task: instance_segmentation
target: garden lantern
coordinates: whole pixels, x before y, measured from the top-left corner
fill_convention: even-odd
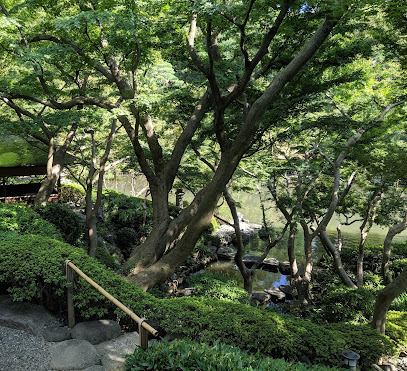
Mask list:
[[[346,350],[342,353],[344,357],[344,365],[349,366],[347,367],[351,370],[356,370],[357,361],[360,357],[360,355],[350,350]]]

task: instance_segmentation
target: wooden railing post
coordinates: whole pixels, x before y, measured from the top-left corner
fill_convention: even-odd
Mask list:
[[[74,273],[70,266],[69,265],[70,259],[65,262],[66,271],[67,287],[67,297],[68,319],[68,327],[72,329],[75,325],[75,315],[74,311],[73,294],[73,289]]]
[[[146,319],[145,318],[141,318],[138,324],[139,340],[139,345],[142,349],[146,350],[148,347],[148,332],[142,325],[145,320],[146,322]]]
[[[150,333],[156,337],[160,334],[156,330],[147,323],[145,318],[140,318],[127,307],[115,298],[84,273],[69,260],[65,260],[66,267],[67,287],[68,316],[68,327],[71,328],[75,326],[75,319],[73,299],[73,274],[75,272],[98,291],[105,297],[122,310],[138,323],[139,333],[139,344],[141,348],[146,349],[148,348],[148,333]]]

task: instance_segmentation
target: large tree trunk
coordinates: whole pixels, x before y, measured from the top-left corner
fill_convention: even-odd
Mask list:
[[[322,230],[319,236],[323,245],[329,252],[333,258],[334,267],[338,275],[341,279],[343,283],[347,286],[351,288],[357,288],[353,281],[351,280],[346,272],[343,267],[340,254],[338,250],[334,245],[327,234],[325,230]]]
[[[144,289],[150,288],[167,279],[182,262],[189,256],[201,234],[209,225],[212,219],[215,208],[223,190],[231,178],[241,158],[250,146],[251,142],[258,130],[263,115],[275,100],[286,85],[316,52],[330,33],[337,21],[325,20],[306,44],[285,68],[276,76],[260,98],[254,102],[246,116],[238,134],[234,138],[233,142],[227,143],[222,135],[222,116],[215,123],[215,130],[222,149],[221,159],[213,178],[198,194],[200,201],[194,200],[188,208],[182,210],[179,217],[169,223],[167,231],[159,225],[162,238],[158,242],[158,249],[164,250],[165,254],[160,258],[160,254],[153,253],[160,259],[152,265],[150,260],[143,264],[143,257],[151,255],[146,246],[157,251],[157,247],[150,244],[138,246],[136,267],[129,279]],[[146,121],[138,120],[137,127],[141,127],[145,132],[147,141],[152,154],[152,161],[154,165],[154,171],[149,164],[138,140],[138,133],[126,118],[122,116],[121,120],[131,140],[141,167],[149,182],[154,204],[154,189],[150,183],[159,185],[157,174],[171,174],[162,178],[164,187],[167,194],[171,189],[178,165],[183,153],[176,150],[180,141],[176,143],[172,156],[176,159],[164,165],[157,137],[151,129],[151,125]],[[223,110],[244,92],[246,85],[241,85],[222,101],[221,108],[215,105],[215,110],[218,118],[220,112],[216,107]],[[182,237],[173,248],[167,242],[173,242],[183,232]],[[194,35],[191,27],[189,42],[193,49],[192,43]],[[251,80],[245,78],[241,81],[246,84]],[[250,75],[254,70],[249,68],[246,72]],[[137,110],[132,110],[136,118],[138,114]],[[186,146],[180,145],[181,151],[185,150]],[[212,94],[220,93],[212,88]],[[159,204],[161,204],[164,197],[162,194]],[[211,89],[214,81],[210,81]],[[251,66],[255,67],[258,61]]]
[[[88,240],[88,256],[95,257],[97,248],[98,240],[97,223],[96,225],[97,216],[99,211],[103,196],[102,192],[103,190],[104,176],[106,168],[106,164],[108,159],[115,134],[117,125],[117,119],[112,119],[111,129],[106,144],[105,151],[100,160],[100,166],[98,180],[97,194],[95,204],[92,200],[93,182],[96,170],[96,144],[93,130],[89,130],[88,132],[91,136],[92,146],[92,162],[91,160],[88,176],[86,182],[86,204],[85,209]]]
[[[392,282],[379,292],[376,302],[374,312],[373,318],[371,326],[382,334],[385,334],[385,325],[387,312],[389,307],[395,298],[405,291],[407,288],[407,267],[405,267],[400,275]]]
[[[72,125],[63,145],[59,146],[55,146],[54,137],[49,138],[49,151],[47,165],[47,175],[41,184],[40,188],[34,200],[34,203],[44,205],[47,203],[49,198],[57,183],[60,178],[60,175],[63,169],[67,150],[72,141],[72,140],[77,129],[77,125],[76,123]]]
[[[381,268],[384,281],[384,284],[387,285],[392,282],[392,278],[389,267],[391,251],[391,245],[392,241],[395,236],[403,231],[407,228],[407,212],[402,221],[394,226],[390,227],[384,241],[384,245],[382,261],[382,266]]]

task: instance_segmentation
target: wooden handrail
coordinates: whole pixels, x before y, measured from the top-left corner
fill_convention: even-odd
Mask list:
[[[119,308],[131,317],[139,326],[139,344],[143,349],[147,349],[148,345],[148,332],[157,337],[159,332],[147,323],[145,318],[140,318],[126,306],[116,299],[99,285],[84,273],[69,260],[65,260],[67,282],[72,284],[68,286],[67,296],[68,306],[68,327],[71,328],[75,325],[75,320],[73,300],[73,270],[92,286]]]

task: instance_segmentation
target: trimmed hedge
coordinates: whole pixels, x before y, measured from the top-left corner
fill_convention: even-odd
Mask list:
[[[304,371],[308,370],[315,371],[340,370],[336,368],[331,368],[324,366],[307,366],[300,363],[294,364],[289,363],[282,359],[274,359],[262,356],[258,353],[254,354],[250,354],[237,348],[217,342],[212,345],[190,341],[180,340],[176,340],[170,343],[168,342],[162,342],[152,346],[145,350],[141,348],[137,348],[133,354],[126,357],[126,371],[147,370],[158,370],[162,371],[166,370],[170,371],[174,370],[219,371],[241,370],[252,371]]]
[[[110,293],[141,317],[160,320],[161,327],[167,331],[175,332],[193,340],[212,343],[218,340],[251,352],[258,352],[273,357],[297,360],[305,354],[312,362],[335,366],[341,364],[343,349],[352,349],[361,355],[360,365],[366,369],[382,355],[392,353],[392,347],[390,341],[367,326],[338,324],[323,326],[290,316],[267,312],[250,306],[213,299],[195,298],[158,299],[140,289],[86,255],[84,251],[59,241],[38,236],[9,233],[0,235],[0,281],[8,285],[8,289],[15,300],[25,300],[40,299],[45,295],[56,301],[64,295],[65,279],[63,266],[66,259],[70,260]],[[77,314],[84,318],[96,318],[112,315],[115,310],[112,304],[79,277],[75,284],[74,297]]]

